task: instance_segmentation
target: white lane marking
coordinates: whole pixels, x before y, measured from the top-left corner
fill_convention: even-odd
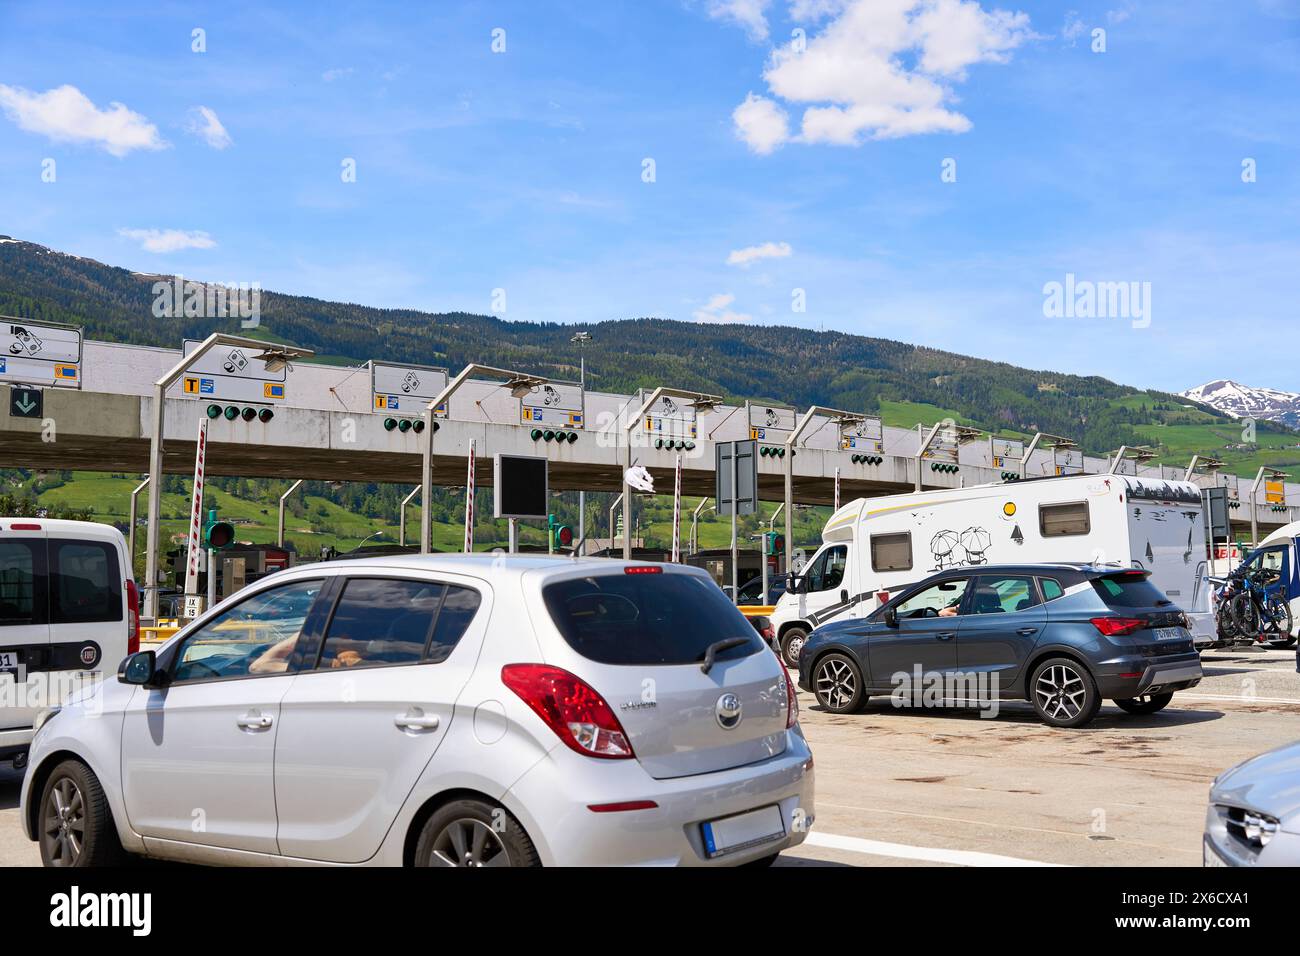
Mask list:
[[[1237,701],[1247,703],[1258,702],[1263,703],[1270,702],[1295,704],[1300,705],[1300,699],[1277,698],[1267,697],[1250,697],[1239,695],[1218,695],[1178,692],[1175,699],[1181,697],[1191,699]]]
[[[807,835],[804,844],[872,855],[975,867],[1054,867],[1062,865],[981,852],[915,846],[864,839],[814,831]]]

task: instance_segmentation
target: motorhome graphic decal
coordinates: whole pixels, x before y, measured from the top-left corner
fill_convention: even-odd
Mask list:
[[[930,547],[935,566],[930,570],[939,571],[957,567],[988,564],[987,553],[991,546],[991,536],[985,528],[972,526],[960,532],[949,529],[940,530],[931,538]]]

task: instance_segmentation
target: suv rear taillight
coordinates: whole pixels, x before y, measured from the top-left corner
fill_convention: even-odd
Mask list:
[[[541,664],[509,664],[502,667],[501,680],[536,713],[569,748],[583,755],[611,759],[625,759],[635,757],[622,725],[602,696],[578,677],[560,668]]]
[[[134,580],[127,580],[126,585],[127,613],[128,632],[127,637],[127,654],[133,654],[139,651],[140,642],[139,621],[139,592]]]
[[[1131,634],[1145,627],[1147,622],[1143,619],[1123,617],[1097,617],[1090,620],[1100,633],[1107,636],[1121,636]]]

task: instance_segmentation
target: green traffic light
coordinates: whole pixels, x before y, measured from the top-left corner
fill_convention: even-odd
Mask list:
[[[533,428],[530,432],[530,436],[533,441],[537,441],[541,439],[543,434],[542,429],[538,428]]]
[[[206,412],[209,419],[215,419],[221,416],[222,412],[222,408],[218,405],[209,405]]]
[[[385,430],[391,431],[397,428],[397,420],[393,418],[386,418],[383,423]]]
[[[404,433],[410,430],[412,424],[410,420],[403,419],[398,422],[398,430]]]
[[[224,410],[224,417],[228,420],[232,421],[238,418],[240,414],[239,407],[233,406],[227,406]]]

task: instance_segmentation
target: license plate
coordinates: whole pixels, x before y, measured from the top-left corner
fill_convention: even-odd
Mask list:
[[[1174,627],[1163,627],[1155,629],[1155,638],[1159,641],[1182,640],[1188,639],[1187,633],[1184,628]]]
[[[15,671],[19,668],[19,659],[17,651],[0,651],[0,671],[10,670]]]
[[[785,831],[780,807],[773,805],[764,808],[708,822],[702,823],[702,833],[707,854],[711,859],[784,837]]]
[[[1203,866],[1212,868],[1229,867],[1229,864],[1212,849],[1208,841],[1203,842]]]

